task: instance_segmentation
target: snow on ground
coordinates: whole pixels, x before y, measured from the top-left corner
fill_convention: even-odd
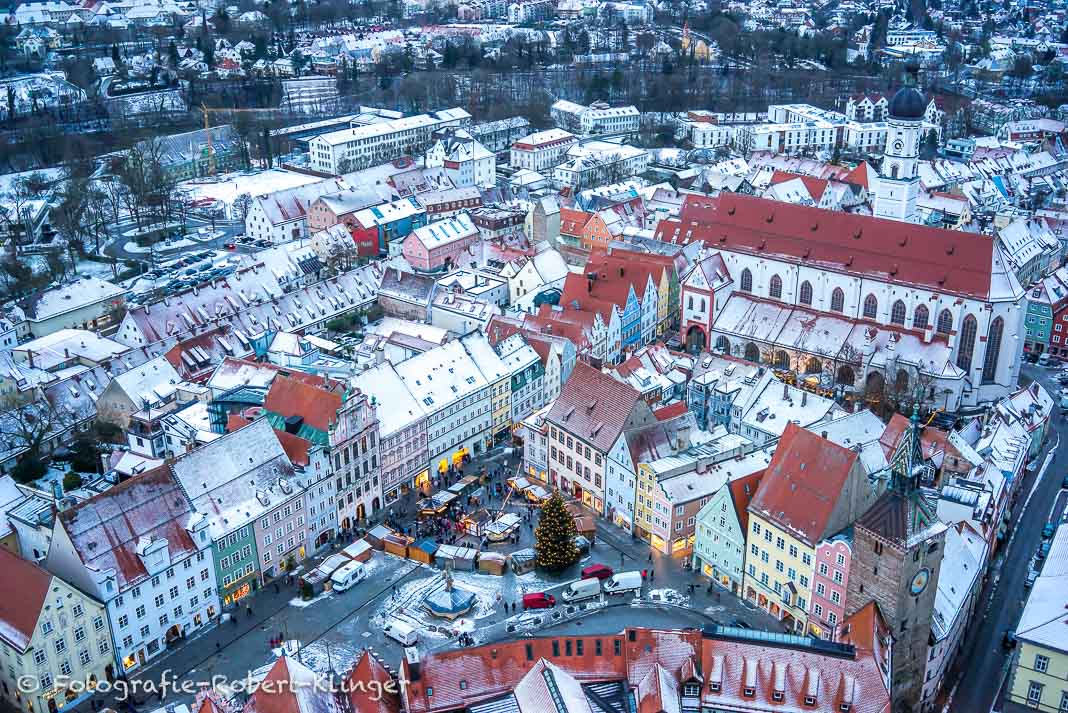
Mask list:
[[[648,594],[648,600],[655,602],[662,602],[677,605],[689,605],[690,597],[682,594],[674,589],[666,588],[660,589],[650,590]]]
[[[294,598],[289,601],[289,606],[300,608],[306,608],[322,601],[332,596],[334,591],[330,591],[324,591],[317,596],[309,600],[305,600],[299,596]]]
[[[472,609],[462,617],[452,621],[432,616],[421,603],[428,594],[445,588],[445,578],[442,572],[407,583],[397,591],[396,597],[387,598],[372,616],[372,624],[379,629],[391,618],[399,619],[421,630],[421,634],[436,638],[449,638],[460,632],[473,631],[476,627],[475,621],[492,616],[501,611],[503,577],[465,572],[453,572],[453,587],[475,594],[475,603]]]
[[[246,193],[253,197],[281,190],[307,185],[322,180],[318,177],[281,169],[271,169],[264,171],[227,173],[218,175],[218,181],[210,182],[195,180],[183,182],[178,187],[180,191],[188,192],[189,199],[196,200],[207,198],[218,200],[226,204],[228,211],[238,196]]]
[[[185,247],[189,247],[197,245],[198,243],[188,238],[180,239],[157,245],[156,251],[170,251]],[[135,241],[131,241],[124,244],[123,248],[126,252],[134,254],[147,254],[152,252],[153,248],[150,246],[139,246]]]

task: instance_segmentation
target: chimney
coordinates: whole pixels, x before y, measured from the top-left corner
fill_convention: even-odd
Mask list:
[[[807,405],[807,391],[803,390],[802,393],[802,397],[801,406],[804,407]]]
[[[821,437],[825,440],[827,439],[829,434],[828,433],[827,431],[822,431],[821,433]]]
[[[32,349],[28,349],[27,351],[28,357],[28,361],[30,368],[34,368],[34,357]]]

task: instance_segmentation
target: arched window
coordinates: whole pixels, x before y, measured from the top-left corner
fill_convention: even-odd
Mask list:
[[[728,339],[723,336],[719,336],[716,341],[716,350],[724,354],[730,354],[730,343]]]
[[[899,369],[896,374],[894,390],[897,395],[902,396],[907,395],[909,388],[909,377],[908,372],[903,369]]]
[[[760,363],[760,352],[759,348],[755,343],[750,342],[746,344],[744,352],[744,358],[749,361],[757,363]]]
[[[890,318],[891,323],[901,325],[905,325],[906,313],[905,303],[898,299],[892,306]]]
[[[948,334],[952,331],[953,323],[952,315],[948,309],[944,309],[939,315],[936,327],[937,332],[944,334]]]
[[[878,310],[878,302],[876,298],[873,294],[869,294],[865,299],[863,305],[863,316],[867,318],[874,319],[876,318]]]
[[[772,276],[769,287],[769,296],[776,299],[781,299],[782,293],[782,280],[777,274]]]
[[[821,373],[823,368],[822,363],[818,358],[812,357],[807,360],[805,367],[805,374],[817,374]]]
[[[813,296],[811,284],[807,281],[805,281],[801,284],[799,296],[800,303],[807,305],[811,305]]]
[[[897,179],[899,170],[897,164],[892,164],[890,172],[892,179]]]
[[[785,350],[778,350],[775,355],[775,367],[782,369],[788,369],[790,365],[790,361],[789,356]]]
[[[840,385],[851,386],[855,385],[855,373],[851,367],[843,365],[844,366],[839,367],[836,377],[836,383]]]
[[[839,288],[835,288],[832,293],[831,302],[831,310],[840,313],[844,311],[844,292]]]
[[[927,329],[929,322],[929,310],[923,305],[919,305],[914,312],[913,327],[917,329]]]
[[[691,294],[688,298],[688,309],[692,310],[693,308],[694,302],[693,297]]]
[[[705,304],[705,299],[702,297],[700,300],[700,311],[703,313],[705,311],[705,307],[706,303]]]
[[[752,275],[749,269],[745,268],[742,272],[740,280],[740,290],[747,292],[752,292]]]
[[[977,328],[977,322],[974,316],[970,314],[965,317],[962,324],[958,349],[958,354],[956,362],[957,366],[965,372],[970,372],[974,350]]]
[[[996,317],[991,324],[986,344],[986,353],[984,359],[982,378],[982,383],[994,383],[996,380],[1000,349],[1003,332],[1003,321],[1001,317]]]

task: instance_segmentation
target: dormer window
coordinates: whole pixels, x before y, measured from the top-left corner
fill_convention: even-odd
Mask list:
[[[684,685],[683,695],[687,697],[696,697],[700,695],[700,685],[697,683],[689,682]]]
[[[781,691],[774,691],[771,698],[775,701],[784,701],[784,693]]]
[[[804,700],[804,704],[808,706],[816,706],[816,698],[813,696],[805,696]]]
[[[749,698],[754,698],[756,693],[755,688],[749,687],[743,687],[743,696]]]
[[[710,692],[715,693],[719,693],[721,690],[721,683],[716,681],[712,681],[714,682],[710,682]]]

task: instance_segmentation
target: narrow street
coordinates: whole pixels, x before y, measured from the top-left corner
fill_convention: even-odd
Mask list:
[[[1035,474],[1026,476],[1020,488],[1017,504],[1012,513],[1011,539],[997,556],[980,596],[975,618],[957,659],[957,667],[966,667],[949,708],[955,713],[982,713],[1001,709],[997,702],[1008,671],[1011,652],[1002,646],[1002,638],[1006,630],[1015,630],[1027,595],[1024,583],[1031,557],[1039,547],[1042,527],[1049,520],[1058,520],[1063,516],[1066,498],[1060,484],[1068,469],[1068,449],[1059,447],[1039,483]],[[1054,379],[1056,371],[1025,364],[1022,373],[1029,379],[1035,379],[1052,394],[1058,394],[1061,387]],[[1047,450],[1056,444],[1068,442],[1068,422],[1058,413],[1054,413]]]

